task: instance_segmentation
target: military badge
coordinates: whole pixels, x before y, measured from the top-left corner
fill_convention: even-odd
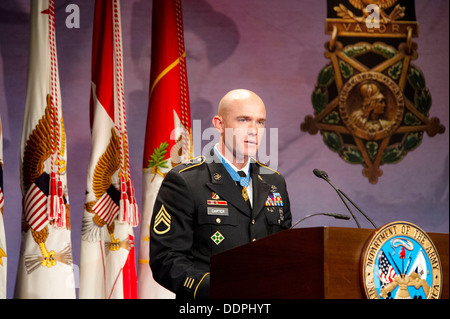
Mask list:
[[[271,206],[266,206],[266,209],[268,212],[275,213],[275,207]]]
[[[265,202],[264,206],[283,206],[283,201],[281,196],[280,193],[272,193],[274,194],[269,194]]]
[[[397,163],[421,144],[424,131],[431,137],[446,131],[438,118],[430,118],[431,96],[426,86],[423,72],[410,62],[417,59],[417,44],[411,40],[418,35],[418,24],[415,20],[414,1],[379,1],[366,7],[366,1],[354,0],[343,1],[327,0],[329,16],[326,20],[326,33],[331,35],[330,41],[326,43],[325,57],[331,60],[319,73],[316,85],[311,98],[315,116],[307,115],[301,125],[301,130],[314,135],[320,132],[327,147],[338,154],[345,161],[352,164],[360,164],[364,167],[362,173],[372,184],[376,184],[382,174],[381,165]]]
[[[246,202],[249,200],[249,196],[247,191],[247,187],[243,187],[241,193],[242,196]]]
[[[162,235],[166,233],[170,230],[171,226],[171,217],[169,213],[168,213],[165,208],[163,204],[161,207],[155,218],[153,229],[154,232],[158,235]]]
[[[227,205],[227,201],[223,200],[207,200],[207,205],[214,205],[225,206]]]
[[[213,192],[212,193],[212,199],[218,200],[219,199],[220,199],[219,195],[217,193]]]
[[[226,238],[218,231],[216,231],[211,237],[212,241],[217,245],[218,245]]]
[[[442,286],[442,269],[439,255],[433,243],[426,233],[414,224],[403,222],[392,222],[380,228],[369,241],[362,254],[362,283],[365,296],[370,299],[440,299]]]
[[[280,221],[284,221],[284,217],[283,208],[279,208],[278,213],[279,211],[279,224],[280,222]]]

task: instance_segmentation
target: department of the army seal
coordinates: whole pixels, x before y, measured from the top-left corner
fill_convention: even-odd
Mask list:
[[[440,299],[442,286],[442,268],[438,253],[433,243],[427,234],[417,226],[408,222],[400,221],[390,223],[380,228],[371,238],[363,251],[362,258],[361,280],[365,296],[370,299]]]

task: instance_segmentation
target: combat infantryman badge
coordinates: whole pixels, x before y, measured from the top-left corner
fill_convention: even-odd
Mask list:
[[[365,296],[370,299],[439,299],[442,291],[442,268],[438,253],[433,243],[426,233],[414,224],[403,222],[394,222],[381,227],[369,241],[362,254],[362,283]]]
[[[330,61],[320,72],[311,98],[315,116],[307,115],[301,125],[301,130],[314,135],[320,132],[327,147],[338,154],[345,161],[352,164],[360,164],[364,167],[362,173],[372,184],[376,184],[382,174],[381,165],[397,163],[421,144],[424,131],[431,137],[444,133],[445,129],[438,118],[428,118],[431,105],[431,95],[425,84],[425,79],[421,70],[410,62],[417,59],[417,45],[411,39],[418,36],[418,25],[415,19],[414,1],[393,1],[329,0],[327,3],[329,16],[326,20],[326,33],[331,35],[331,40],[327,42],[325,55]],[[378,3],[369,5],[378,8],[377,17],[370,13],[365,3]]]

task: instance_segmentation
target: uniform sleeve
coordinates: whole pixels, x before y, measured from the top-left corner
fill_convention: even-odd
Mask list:
[[[209,297],[209,269],[201,269],[194,264],[192,255],[193,239],[193,217],[195,213],[192,191],[181,173],[171,170],[166,176],[161,186],[155,202],[150,229],[150,264],[154,279],[163,286],[176,294],[178,298],[187,298],[200,299]]]

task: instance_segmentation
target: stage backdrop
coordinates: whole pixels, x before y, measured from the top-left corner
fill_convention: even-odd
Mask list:
[[[313,213],[348,213],[332,187],[312,174],[314,168],[325,170],[333,182],[343,190],[380,226],[391,221],[405,220],[416,224],[428,232],[449,232],[449,90],[449,2],[445,0],[416,0],[416,13],[420,34],[417,40],[419,57],[414,63],[423,71],[433,101],[430,116],[439,118],[446,129],[445,133],[431,138],[425,134],[421,146],[410,153],[400,163],[381,167],[384,172],[375,186],[362,176],[362,166],[347,164],[325,146],[320,136],[302,132],[299,127],[305,116],[312,113],[311,95],[320,70],[328,61],[324,56],[324,43],[331,38],[323,33],[326,14],[326,1],[266,0],[183,0],[188,76],[193,120],[201,120],[201,130],[209,128],[219,100],[230,89],[247,88],[259,94],[266,103],[270,137],[278,139],[278,148],[266,150],[279,171],[286,177],[294,221]],[[79,264],[81,223],[85,196],[87,170],[90,150],[89,109],[91,56],[94,1],[57,0],[56,34],[63,108],[67,138],[67,168],[71,213],[72,241],[75,266]],[[9,0],[0,2],[0,104],[4,141],[4,167],[5,221],[8,261],[8,299],[13,296],[20,245],[21,209],[22,197],[19,184],[19,168],[20,142],[25,101],[29,40],[29,0]],[[142,162],[149,87],[152,0],[127,0],[121,2],[124,55],[125,102],[127,109],[131,167],[139,206],[141,202]],[[328,217],[319,216],[303,221],[298,227],[326,226],[357,227],[353,221],[341,221]],[[80,22],[79,27],[69,28],[65,21],[72,12],[70,4],[78,5]],[[195,154],[199,154],[210,138],[205,135],[206,140],[196,144]],[[373,227],[360,216],[362,227]]]

